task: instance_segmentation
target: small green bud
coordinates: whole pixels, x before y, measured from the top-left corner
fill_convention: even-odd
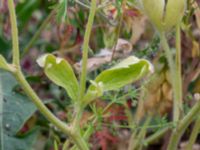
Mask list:
[[[140,2],[144,10],[144,11],[151,21],[159,31],[165,31],[169,30],[174,26],[180,22],[184,14],[184,13],[186,6],[186,0],[140,0]]]

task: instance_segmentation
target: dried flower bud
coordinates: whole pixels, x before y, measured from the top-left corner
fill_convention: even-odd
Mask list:
[[[180,22],[184,14],[184,13],[186,6],[186,0],[140,0],[140,2],[143,8],[145,13],[146,13],[150,20],[155,26],[159,31],[165,31],[169,30],[174,26]]]

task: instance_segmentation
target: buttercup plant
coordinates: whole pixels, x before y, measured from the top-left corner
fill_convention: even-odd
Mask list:
[[[16,15],[14,4],[13,0],[7,0],[8,4],[10,17],[12,37],[12,53],[13,61],[10,65],[1,54],[0,57],[0,68],[6,71],[11,72],[18,82],[26,94],[33,102],[37,107],[40,112],[56,127],[70,138],[71,142],[72,140],[75,146],[71,149],[89,150],[88,138],[92,133],[90,132],[90,128],[84,131],[80,128],[80,121],[85,107],[94,100],[98,97],[102,96],[105,91],[114,90],[118,89],[124,86],[140,79],[145,76],[152,71],[152,66],[149,61],[143,59],[139,59],[133,56],[127,58],[118,64],[113,67],[102,72],[97,76],[86,91],[87,62],[88,56],[89,43],[90,35],[94,19],[97,6],[96,0],[91,1],[89,17],[86,28],[85,33],[83,45],[82,69],[80,77],[80,82],[76,77],[74,72],[71,66],[65,59],[56,57],[51,54],[46,54],[40,57],[37,61],[40,66],[44,68],[45,73],[49,79],[59,86],[65,89],[72,101],[74,118],[72,122],[66,123],[62,121],[58,118],[46,107],[27,81],[22,71],[20,64],[20,56],[17,24]]]
[[[88,150],[91,148],[90,137],[100,131],[106,130],[111,128],[120,132],[123,127],[127,132],[132,132],[129,142],[128,150],[140,149],[151,144],[159,139],[167,132],[171,129],[172,133],[168,145],[168,150],[176,150],[181,137],[186,129],[192,121],[196,120],[189,142],[188,147],[190,150],[195,141],[200,122],[197,116],[200,111],[200,102],[198,99],[193,108],[190,109],[187,114],[183,114],[181,64],[181,35],[180,29],[182,21],[186,8],[186,0],[142,0],[128,1],[124,0],[110,1],[101,1],[93,0],[81,1],[77,0],[73,1],[61,0],[43,22],[22,52],[20,54],[19,40],[15,7],[13,0],[7,0],[11,26],[12,46],[12,62],[10,63],[0,54],[0,73],[9,72],[16,80],[23,91],[35,105],[40,113],[49,121],[50,127],[47,127],[53,135],[54,145],[54,149],[59,150],[61,145],[63,150],[69,149],[72,150]],[[120,88],[139,80],[146,76],[146,83],[152,79],[148,75],[154,71],[152,64],[147,59],[140,59],[134,56],[130,56],[118,62],[112,67],[105,70],[97,71],[96,77],[87,76],[89,41],[93,42],[90,36],[93,30],[95,31],[93,35],[98,37],[103,37],[104,35],[99,36],[97,27],[101,21],[101,9],[110,3],[113,7],[112,12],[119,13],[119,26],[116,26],[117,30],[117,39],[121,35],[124,18],[126,14],[133,15],[141,15],[143,17],[139,11],[135,9],[135,1],[139,1],[141,9],[148,17],[161,41],[161,47],[163,48],[167,62],[163,59],[163,69],[167,69],[167,73],[161,72],[163,76],[158,75],[158,79],[155,83],[160,81],[157,88],[150,82],[149,88],[154,89],[152,94],[154,99],[153,103],[157,103],[165,96],[170,98],[170,108],[173,100],[173,119],[160,118],[159,113],[145,113],[143,118],[135,119],[138,115],[131,110],[135,106],[139,107],[136,100],[146,100],[144,97],[145,91],[145,83],[139,84],[136,86],[130,85],[125,88],[121,89]],[[40,56],[36,61],[46,76],[51,82],[59,87],[59,96],[55,95],[55,99],[59,99],[64,90],[66,93],[65,101],[68,105],[64,106],[57,101],[62,108],[61,112],[66,116],[60,118],[50,111],[28,82],[24,74],[20,56],[25,55],[36,40],[41,34],[41,32],[55,15],[60,16],[64,24],[66,20],[68,27],[71,18],[71,14],[67,15],[67,7],[75,7],[82,11],[80,8],[88,9],[89,15],[85,28],[82,24],[86,21],[80,22],[82,29],[77,29],[77,32],[84,33],[83,44],[78,43],[82,49],[81,72],[76,74],[72,65],[64,58],[58,57],[50,53],[46,53]],[[175,30],[176,39],[175,46],[176,52],[174,55],[174,49],[169,47],[167,37],[167,33]],[[8,104],[10,103],[4,101],[4,91],[6,94],[4,87],[9,77],[2,83],[3,75],[0,80],[0,104]],[[10,88],[9,93],[13,92],[22,96],[21,90],[13,91],[14,83]],[[151,45],[152,49],[158,49],[160,42],[156,40],[155,45]],[[0,118],[0,131],[7,122]],[[61,135],[57,137],[56,133],[65,135],[66,141],[60,141]],[[102,99],[106,100],[106,105],[101,107],[99,104]],[[119,116],[119,122],[114,119],[114,113],[124,116]],[[61,111],[59,106],[52,110],[57,113]],[[121,106],[124,112],[118,111],[115,106]],[[86,19],[86,11],[84,15],[80,14],[82,20]],[[0,149],[6,149],[1,143],[0,138]],[[157,106],[161,108],[160,105],[153,105],[152,110]],[[1,105],[0,114],[4,112]],[[152,134],[148,133],[155,131],[150,129],[158,129]],[[168,77],[168,69],[170,72],[170,80]],[[93,26],[96,14],[96,24]],[[100,135],[101,141],[105,137]],[[90,81],[86,85],[88,77]],[[95,44],[94,48],[100,47]],[[159,123],[153,123],[157,121],[157,116]],[[117,8],[112,4],[117,4]],[[147,96],[147,100],[152,97]],[[27,116],[23,123],[27,121]],[[51,129],[51,124],[55,127]],[[141,91],[139,95],[137,91]],[[113,107],[114,111],[110,111]],[[75,18],[76,22],[79,19]],[[74,38],[75,31],[72,37]],[[34,112],[29,115],[30,117]]]

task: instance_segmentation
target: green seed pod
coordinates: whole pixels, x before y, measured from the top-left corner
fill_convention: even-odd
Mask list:
[[[168,30],[174,26],[181,21],[183,16],[184,16],[184,14],[186,7],[186,0],[168,0],[166,8],[166,14],[164,20],[165,25],[165,29]]]
[[[165,2],[164,0],[141,0],[141,3],[146,14],[149,18],[151,22],[155,25],[158,30],[161,30],[162,28],[162,22],[161,24],[163,17]]]
[[[151,21],[159,31],[165,31],[169,30],[174,26],[180,22],[184,14],[184,13],[186,6],[186,0],[140,0],[140,2],[144,10],[144,11]]]

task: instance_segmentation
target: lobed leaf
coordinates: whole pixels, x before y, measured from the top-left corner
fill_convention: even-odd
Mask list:
[[[0,149],[3,150],[21,149],[29,149],[31,145],[32,145],[37,134],[36,132],[27,136],[22,139],[18,138],[16,135],[21,128],[22,128],[24,124],[33,114],[36,110],[37,110],[35,106],[27,97],[16,92],[12,89],[16,86],[17,82],[10,74],[4,71],[0,70]]]
[[[45,73],[49,79],[59,86],[63,87],[67,92],[69,96],[72,100],[76,100],[78,96],[79,91],[79,87],[78,82],[75,75],[73,70],[69,63],[65,60],[61,58],[56,58],[54,55],[48,54],[45,55],[41,56],[37,61],[40,66],[45,68],[44,69]]]
[[[140,79],[146,75],[152,70],[152,66],[151,65],[148,61],[143,59],[139,59],[133,56],[131,56],[129,57],[110,69],[104,71],[99,75],[97,76],[95,80],[98,84],[100,81],[103,85],[103,87],[104,91],[115,90]]]
[[[100,96],[100,93],[104,93],[102,92],[97,92],[103,90],[103,91],[116,90],[126,85],[134,82],[140,79],[152,71],[152,66],[149,62],[149,61],[143,59],[139,59],[133,56],[131,56],[121,62],[115,66],[109,69],[104,71],[97,76],[95,80],[96,85],[92,84],[90,86],[85,97],[85,101],[89,102],[90,101],[95,98],[95,93],[97,98],[97,96]],[[95,86],[97,85],[102,85],[100,86]],[[101,90],[98,89],[101,88]]]

